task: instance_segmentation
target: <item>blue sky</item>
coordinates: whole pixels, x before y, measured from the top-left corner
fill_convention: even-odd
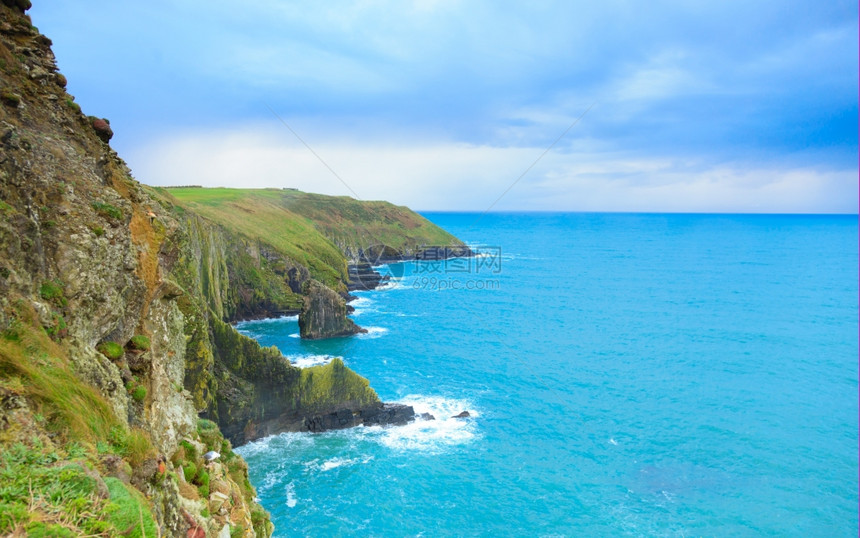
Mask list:
[[[258,1],[247,3],[193,0],[134,2],[36,0],[30,13],[36,26],[53,40],[59,66],[85,113],[109,118],[116,134],[112,143],[143,183],[291,187],[330,194],[356,194],[363,199],[386,199],[419,209],[484,211],[587,109],[587,113],[493,208],[503,210],[798,212],[858,212],[858,10],[856,1],[588,2],[502,2],[454,0],[325,2]],[[284,119],[349,186],[344,186],[271,112]]]

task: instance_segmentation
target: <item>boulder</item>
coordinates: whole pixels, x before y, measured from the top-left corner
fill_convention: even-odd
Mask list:
[[[385,403],[380,406],[361,411],[362,423],[367,426],[376,425],[386,426],[393,425],[404,425],[414,420],[415,416],[414,408],[408,405],[392,403]]]
[[[108,121],[104,119],[96,118],[92,118],[92,126],[95,132],[100,139],[106,143],[108,143],[113,136],[113,132]]]

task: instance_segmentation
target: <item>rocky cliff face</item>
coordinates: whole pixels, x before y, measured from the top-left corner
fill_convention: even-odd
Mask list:
[[[316,280],[309,280],[304,287],[305,295],[301,312],[299,316],[300,337],[308,339],[318,339],[353,335],[366,331],[357,326],[352,320],[347,317],[347,308],[344,298],[332,290]]]
[[[65,89],[65,79],[57,70],[48,39],[39,34],[24,11],[30,3],[6,0],[0,5],[0,380],[0,475],[16,477],[14,483],[0,491],[0,518],[0,535],[23,532],[46,535],[221,536],[268,536],[272,530],[266,512],[256,504],[243,460],[232,452],[231,444],[285,429],[309,430],[316,419],[340,412],[360,413],[383,406],[366,381],[339,362],[302,371],[292,366],[274,348],[264,349],[232,328],[227,321],[291,312],[319,301],[337,315],[305,313],[315,335],[348,328],[342,298],[324,286],[316,288],[307,269],[273,246],[230,230],[177,206],[170,196],[137,183],[109,144],[107,120],[85,116]],[[208,449],[221,452],[221,459],[207,466],[201,457]],[[313,289],[307,304],[302,289]]]

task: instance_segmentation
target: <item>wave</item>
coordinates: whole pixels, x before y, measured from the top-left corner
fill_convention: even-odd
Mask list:
[[[435,420],[418,419],[408,425],[387,428],[371,427],[364,429],[375,430],[379,434],[376,440],[381,444],[391,449],[405,451],[441,452],[452,447],[470,443],[479,437],[476,419],[481,416],[469,400],[447,398],[438,396],[410,395],[397,402],[414,407],[416,414],[429,413],[434,416]],[[452,417],[468,409],[471,418],[465,419],[457,419]]]
[[[280,323],[286,321],[298,321],[298,315],[286,315],[281,317],[266,318],[255,320],[240,321],[235,324],[235,329],[243,329],[250,326],[259,325],[263,325],[275,323]]]
[[[383,327],[365,327],[366,333],[361,333],[357,335],[360,338],[378,338],[388,332],[388,329]]]
[[[331,355],[290,355],[285,357],[296,367],[303,368],[328,364],[335,357]]]
[[[389,291],[410,289],[409,285],[403,282],[403,279],[392,279],[384,284],[377,287],[374,291]]]
[[[296,506],[298,500],[295,494],[295,487],[294,482],[290,482],[286,487],[286,504],[290,509]]]
[[[302,464],[306,472],[319,473],[371,462],[375,457],[369,453],[366,443],[372,443],[400,452],[416,451],[425,453],[438,454],[476,441],[481,436],[479,428],[481,413],[470,400],[424,395],[409,395],[395,402],[412,406],[417,414],[428,413],[434,416],[436,420],[427,420],[420,418],[406,425],[385,427],[377,426],[359,427],[316,434],[304,432],[282,433],[247,443],[235,450],[246,459],[261,455],[307,453],[320,443],[327,444],[331,438],[346,440],[347,444],[340,455],[325,459],[315,458]],[[262,491],[270,490],[285,473],[283,465],[279,464],[268,472],[260,487]],[[463,411],[468,411],[471,417],[464,419],[452,418]]]
[[[366,297],[360,297],[348,303],[356,310],[350,315],[357,316],[363,314],[369,311],[374,311],[370,306],[374,304],[374,301]]]
[[[350,458],[337,456],[325,460],[321,462],[320,459],[314,459],[303,464],[306,472],[327,472],[342,467],[347,467],[359,464],[366,464],[375,458],[372,456],[367,456]]]

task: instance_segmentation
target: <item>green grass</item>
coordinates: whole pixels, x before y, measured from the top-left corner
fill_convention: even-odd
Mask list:
[[[134,335],[129,342],[129,347],[136,350],[145,351],[149,350],[151,344],[150,340],[147,336],[143,335]]]
[[[79,104],[75,102],[70,98],[66,98],[65,101],[66,105],[74,111],[79,114],[81,113],[81,108]]]
[[[141,402],[145,400],[147,392],[147,390],[143,385],[138,385],[130,392],[133,399],[138,402]]]
[[[112,360],[116,360],[122,357],[124,353],[122,346],[115,342],[110,341],[106,341],[99,344],[96,349],[106,357]]]
[[[50,301],[56,305],[54,306],[62,307],[66,306],[67,300],[64,296],[64,284],[58,280],[49,280],[42,283],[40,287],[40,295],[42,299]]]
[[[156,190],[163,196],[174,201],[180,206],[248,237],[265,242],[295,261],[309,268],[313,277],[336,289],[338,281],[346,281],[346,263],[343,251],[347,248],[354,250],[382,244],[398,249],[413,250],[424,246],[461,245],[460,241],[411,210],[385,202],[361,202],[348,197],[335,197],[278,189],[176,188]]]
[[[122,210],[110,204],[102,202],[93,202],[91,205],[96,212],[103,217],[118,220],[123,220],[123,215]]]
[[[118,530],[121,535],[132,537],[155,537],[159,536],[156,524],[152,516],[145,497],[138,491],[128,486],[116,478],[110,477],[104,479],[110,494],[110,502],[105,511],[109,514],[108,518],[113,527]]]
[[[71,439],[93,444],[98,440],[107,438],[111,429],[119,424],[111,408],[99,394],[72,372],[63,349],[54,342],[40,326],[32,309],[20,309],[12,323],[14,338],[0,338],[0,378],[19,378],[25,380],[24,394],[38,405],[36,411],[48,417],[53,429],[66,432]]]
[[[369,381],[346,367],[340,358],[334,358],[329,364],[301,369],[301,375],[299,392],[303,408],[308,409],[324,409],[329,407],[334,403],[353,403],[359,406],[372,404],[379,401],[378,396],[369,385]]]
[[[110,525],[101,517],[107,507],[105,502],[96,495],[97,481],[84,467],[81,463],[65,461],[66,455],[43,447],[41,443],[37,442],[30,446],[18,443],[0,450],[0,535],[6,536],[26,528],[26,536],[67,536],[71,537],[101,533],[110,530]]]

